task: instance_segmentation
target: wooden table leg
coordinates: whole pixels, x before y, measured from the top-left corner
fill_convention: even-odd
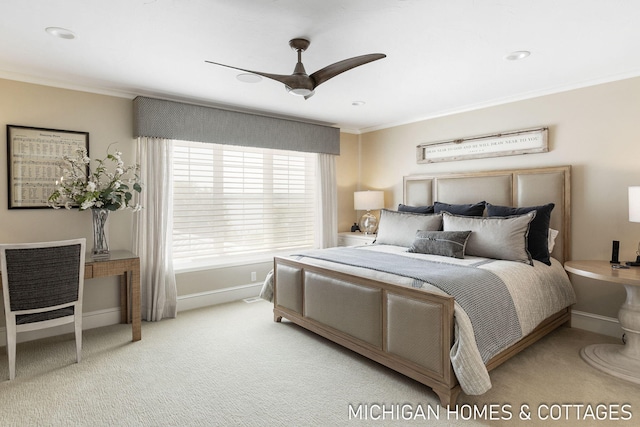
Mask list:
[[[131,293],[131,311],[132,333],[132,340],[135,341],[141,340],[141,298],[140,275],[139,262],[136,267],[131,272],[131,279],[130,283]]]
[[[129,306],[129,300],[128,281],[127,272],[123,273],[125,274],[120,275],[120,300],[121,318],[120,323],[130,323]]]

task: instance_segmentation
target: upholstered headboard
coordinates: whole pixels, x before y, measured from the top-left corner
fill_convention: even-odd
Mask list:
[[[559,167],[458,173],[430,175],[415,175],[405,176],[403,180],[403,204],[414,206],[432,205],[435,201],[454,204],[479,202],[483,200],[495,205],[519,207],[544,205],[553,202],[555,206],[551,214],[550,228],[559,230],[552,256],[562,262],[570,259],[570,166]]]

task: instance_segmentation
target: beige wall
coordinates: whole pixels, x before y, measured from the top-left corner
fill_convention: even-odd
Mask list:
[[[640,77],[502,105],[362,134],[360,144],[361,186],[385,191],[386,208],[395,208],[402,200],[402,176],[409,174],[535,167],[567,164],[572,166],[572,259],[611,259],[611,240],[620,240],[620,259],[625,260],[635,259],[635,252],[640,240],[640,224],[628,222],[627,186],[640,184]],[[419,165],[415,159],[416,145],[422,143],[532,127],[549,126],[550,151],[546,153]],[[575,310],[615,317],[625,294],[621,286],[612,284],[607,285],[590,279],[576,278],[573,280],[579,300]],[[347,210],[340,210],[340,217],[351,217],[352,213]]]

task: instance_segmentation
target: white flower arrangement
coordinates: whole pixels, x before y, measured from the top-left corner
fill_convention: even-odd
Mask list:
[[[70,209],[75,205],[81,210],[96,208],[106,209],[112,211],[127,209],[139,211],[141,206],[133,200],[133,192],[141,192],[141,186],[138,174],[140,168],[137,164],[125,166],[121,158],[122,152],[116,151],[103,159],[91,160],[84,149],[79,149],[75,157],[64,156],[61,166],[62,174],[60,180],[56,181],[56,188],[48,200],[49,205],[56,209],[63,207]],[[110,172],[107,167],[109,163],[115,164],[114,172]]]

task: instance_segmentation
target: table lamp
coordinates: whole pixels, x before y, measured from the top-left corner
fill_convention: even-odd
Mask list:
[[[384,208],[384,191],[358,191],[354,193],[354,210],[366,210],[366,213],[361,218],[359,224],[360,230],[365,234],[374,234],[378,224],[378,220],[370,211]]]
[[[640,222],[640,186],[632,186],[628,188],[629,217],[629,222]],[[628,265],[636,266],[640,266],[640,243],[636,252],[637,257],[635,262],[627,262]]]

